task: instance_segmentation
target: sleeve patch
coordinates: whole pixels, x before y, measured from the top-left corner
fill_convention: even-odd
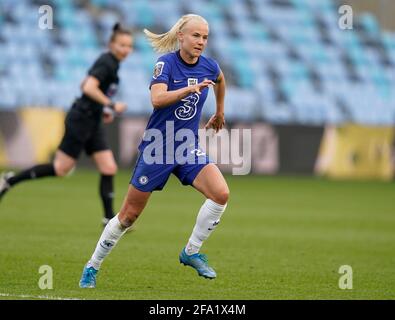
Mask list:
[[[162,73],[163,72],[164,62],[160,61],[161,62],[157,62],[154,68],[153,77],[153,79],[157,79]]]

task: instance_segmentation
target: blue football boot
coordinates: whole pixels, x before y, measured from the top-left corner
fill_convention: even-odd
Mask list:
[[[213,268],[211,268],[208,264],[207,256],[203,254],[198,253],[191,255],[187,255],[184,248],[181,252],[179,256],[179,261],[186,266],[190,266],[194,268],[198,273],[198,275],[209,279],[213,279],[216,278],[216,273]]]
[[[86,265],[83,270],[83,271],[79,284],[80,288],[95,288],[96,286],[96,278],[98,271],[92,267],[89,267]]]

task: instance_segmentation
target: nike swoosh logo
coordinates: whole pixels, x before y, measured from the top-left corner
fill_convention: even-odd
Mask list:
[[[174,83],[178,83],[183,81],[182,80],[174,80]]]

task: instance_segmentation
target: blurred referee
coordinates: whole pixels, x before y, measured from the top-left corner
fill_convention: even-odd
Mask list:
[[[81,84],[82,94],[73,104],[65,119],[65,133],[52,163],[37,165],[16,175],[12,172],[3,173],[0,179],[0,199],[15,185],[21,182],[45,177],[54,176],[62,177],[66,175],[74,168],[82,150],[93,159],[101,175],[100,180],[100,194],[104,210],[103,224],[105,225],[113,216],[113,178],[117,171],[117,166],[113,154],[106,141],[104,132],[103,123],[112,123],[115,114],[120,114],[126,110],[126,104],[119,102],[112,102],[111,98],[116,92],[119,81],[118,74],[119,65],[132,51],[133,40],[131,32],[117,23],[114,27],[109,43],[109,50],[101,55],[89,70],[87,76]]]

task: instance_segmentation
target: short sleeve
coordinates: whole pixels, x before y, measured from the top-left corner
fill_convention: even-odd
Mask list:
[[[170,74],[170,65],[168,61],[164,59],[159,58],[154,67],[153,73],[150,85],[150,89],[153,84],[158,83],[164,83],[169,84]]]
[[[107,79],[111,76],[112,72],[111,73],[111,68],[108,64],[103,61],[99,60],[95,62],[93,66],[89,69],[88,74],[89,75],[94,77],[97,78],[100,83],[104,83],[105,81],[105,79]]]
[[[221,72],[221,70],[218,63],[215,61],[214,69],[215,81],[217,80]]]

